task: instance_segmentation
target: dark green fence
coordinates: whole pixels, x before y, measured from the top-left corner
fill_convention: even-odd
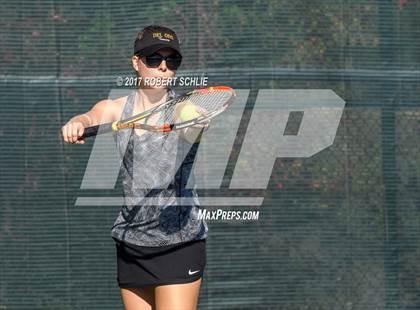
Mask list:
[[[75,199],[80,196],[121,196],[120,185],[113,190],[81,190],[80,186],[93,144],[91,140],[84,145],[63,145],[58,129],[73,115],[84,112],[116,86],[117,76],[132,76],[129,60],[136,33],[147,24],[161,24],[174,28],[180,35],[185,60],[179,75],[207,75],[211,84],[227,84],[239,89],[251,89],[250,96],[223,184],[226,189],[258,90],[270,88],[331,89],[347,102],[333,145],[310,158],[277,158],[267,190],[255,190],[265,197],[258,222],[210,221],[206,270],[198,309],[262,309],[313,310],[420,309],[420,144],[420,1],[414,0],[217,1],[26,1],[3,0],[1,4],[0,33],[1,180],[0,237],[0,309],[122,309],[116,278],[115,248],[109,233],[120,207],[75,207]],[[199,193],[205,196],[209,192],[202,188]]]

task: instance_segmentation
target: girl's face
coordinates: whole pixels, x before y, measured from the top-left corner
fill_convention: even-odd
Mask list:
[[[153,85],[150,84],[151,78],[155,78],[156,81],[174,77],[177,71],[169,69],[166,63],[166,60],[162,60],[160,64],[156,67],[148,66],[144,57],[138,56],[132,56],[132,64],[135,71],[137,72],[138,76],[142,78],[140,84],[142,88],[156,89],[161,88],[167,88],[167,86],[162,83],[156,83]],[[156,53],[164,56],[168,56],[176,53],[175,51],[169,48],[164,48],[157,51]],[[149,83],[145,83],[147,77],[149,79]]]

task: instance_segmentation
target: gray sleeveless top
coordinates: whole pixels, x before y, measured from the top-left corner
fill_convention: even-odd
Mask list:
[[[140,136],[132,129],[118,130],[114,135],[118,150],[122,160],[120,171],[123,183],[124,203],[111,230],[111,236],[121,241],[141,246],[157,247],[170,245],[195,240],[205,239],[207,237],[208,227],[204,219],[198,219],[199,202],[192,172],[193,164],[199,143],[191,144],[178,136],[177,132],[161,133],[147,131]],[[135,91],[128,96],[121,118],[122,119],[132,116],[136,93]],[[168,100],[175,96],[174,90],[168,90]],[[187,181],[189,185],[186,189]]]

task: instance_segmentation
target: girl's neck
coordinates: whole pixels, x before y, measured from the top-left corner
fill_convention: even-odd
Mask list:
[[[167,89],[158,89],[142,88],[138,88],[137,93],[137,97],[136,104],[143,108],[142,109],[146,110],[150,109],[159,104],[164,102],[166,100],[167,94]]]

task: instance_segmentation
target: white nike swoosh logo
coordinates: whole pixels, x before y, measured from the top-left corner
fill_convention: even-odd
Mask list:
[[[201,270],[191,271],[190,268],[188,272],[190,276],[191,275],[192,275],[200,271]]]

